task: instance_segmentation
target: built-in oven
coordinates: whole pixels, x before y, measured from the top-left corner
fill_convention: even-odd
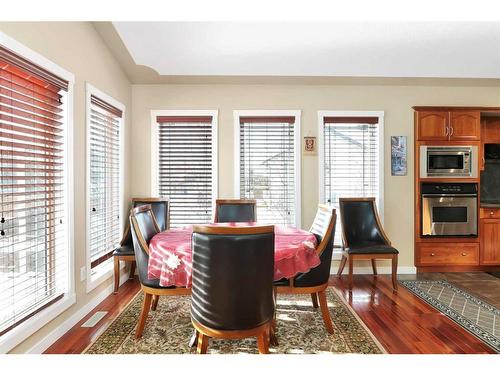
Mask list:
[[[435,237],[439,236],[443,237],[454,236],[477,236],[478,230],[478,185],[475,183],[421,183],[421,235],[425,237]]]
[[[424,145],[420,147],[420,178],[430,177],[451,178],[463,177],[476,178],[478,174],[477,168],[478,164],[478,146],[434,146]]]

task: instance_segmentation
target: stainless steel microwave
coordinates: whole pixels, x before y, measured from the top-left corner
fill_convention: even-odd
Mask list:
[[[451,178],[463,177],[476,178],[478,175],[478,146],[420,146],[420,178],[430,177]]]

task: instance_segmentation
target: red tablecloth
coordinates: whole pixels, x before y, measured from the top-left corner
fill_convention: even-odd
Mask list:
[[[192,226],[169,230],[159,233],[152,238],[149,246],[150,252],[148,268],[148,279],[160,279],[160,286],[169,286],[190,287],[192,275],[192,253],[191,248]],[[293,277],[299,273],[306,272],[320,264],[320,259],[314,250],[317,245],[316,237],[309,232],[290,226],[281,226],[275,225],[275,255],[274,280]],[[226,223],[210,225],[251,226],[258,225],[255,223]]]

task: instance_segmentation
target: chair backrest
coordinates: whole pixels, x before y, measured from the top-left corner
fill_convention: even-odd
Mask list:
[[[161,232],[170,228],[170,202],[168,198],[158,197],[154,198],[132,198],[132,204],[133,208],[138,207],[144,205],[150,205],[151,207],[159,228]],[[130,229],[130,225],[131,224],[127,223],[125,231],[120,244],[122,245],[132,245],[132,239]]]
[[[147,271],[149,259],[149,243],[154,235],[160,232],[159,228],[153,213],[151,205],[142,205],[131,210],[130,217],[130,222],[131,234],[137,266],[139,273],[139,278],[141,282],[147,282],[148,278],[147,275],[148,271]]]
[[[294,282],[301,286],[312,286],[327,283],[330,276],[331,261],[333,249],[336,220],[336,210],[333,208],[323,204],[319,204],[313,223],[309,231],[316,236],[318,243],[316,250],[319,256],[321,261],[320,265],[303,274],[296,276]]]
[[[342,238],[344,247],[363,247],[379,245],[390,245],[390,242],[385,233],[382,227],[379,216],[376,209],[375,198],[339,198],[339,204],[342,227]]]
[[[254,328],[271,320],[274,314],[273,291],[274,259],[274,226],[264,226],[240,228],[235,227],[194,226],[192,240],[193,272],[191,306],[191,316],[199,323],[210,328],[220,330],[242,330]]]
[[[257,221],[256,204],[256,200],[236,199],[216,199],[215,215],[214,222],[218,223],[229,222],[253,222]]]

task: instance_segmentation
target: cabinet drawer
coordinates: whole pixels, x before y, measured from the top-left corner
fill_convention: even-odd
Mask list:
[[[500,218],[500,209],[496,208],[481,208],[480,211],[480,218]]]
[[[479,244],[443,243],[437,243],[435,244],[419,244],[418,246],[420,265],[479,265]]]

